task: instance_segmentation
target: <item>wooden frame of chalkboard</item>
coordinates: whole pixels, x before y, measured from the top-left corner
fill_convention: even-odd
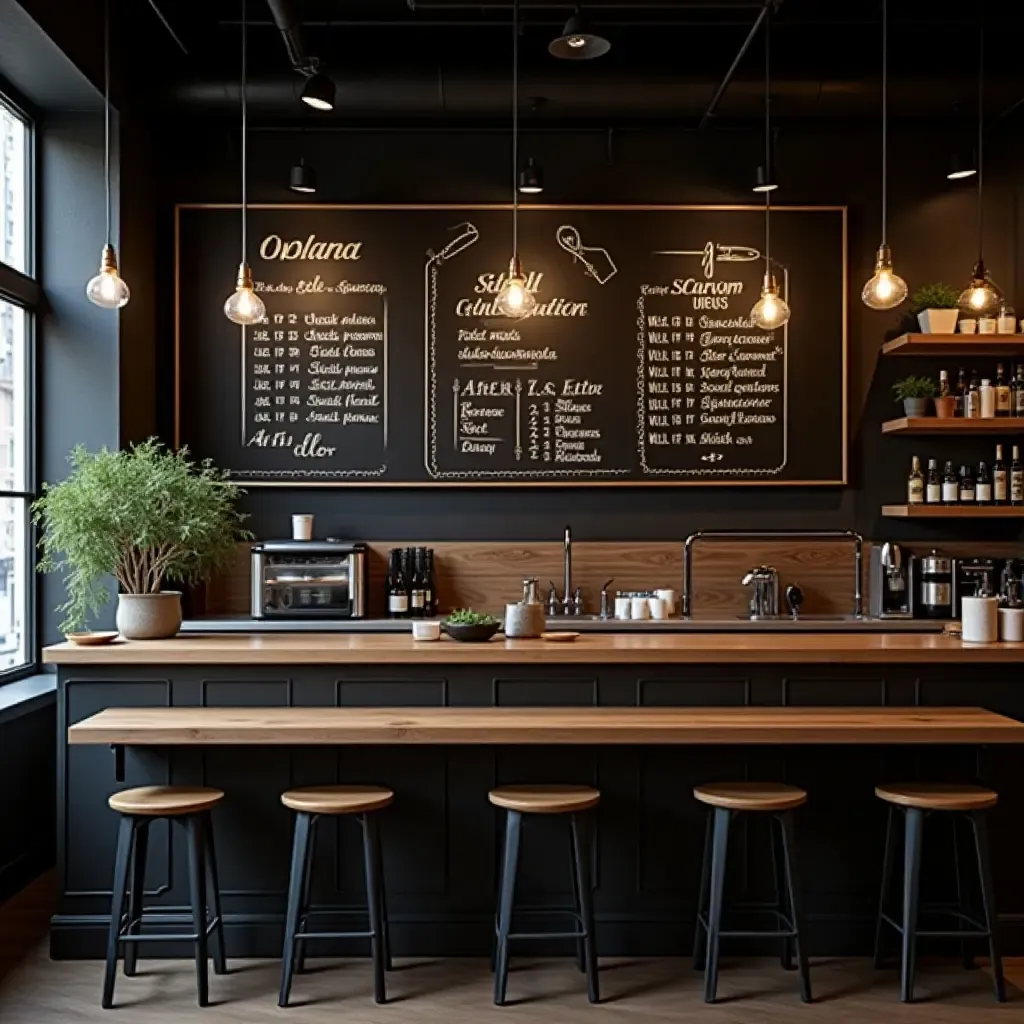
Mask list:
[[[497,487],[505,486],[534,487],[624,486],[639,487],[734,486],[738,487],[749,486],[828,487],[845,486],[848,482],[848,349],[848,257],[847,208],[843,206],[787,206],[773,207],[773,215],[777,215],[774,223],[777,229],[773,231],[773,243],[780,233],[778,225],[786,225],[786,214],[830,214],[839,222],[834,234],[841,250],[838,271],[839,281],[835,281],[836,273],[832,275],[831,284],[836,286],[834,299],[840,307],[840,322],[829,326],[842,339],[836,353],[834,346],[831,352],[824,348],[832,361],[830,371],[834,371],[834,377],[827,380],[827,390],[833,401],[828,407],[833,421],[831,427],[832,450],[826,461],[830,468],[828,472],[819,477],[804,473],[788,478],[782,475],[789,459],[790,407],[788,395],[790,388],[788,376],[790,367],[788,326],[785,333],[783,343],[777,346],[780,360],[783,364],[781,388],[776,387],[776,391],[782,390],[782,415],[774,419],[781,419],[783,436],[781,460],[777,465],[752,468],[742,468],[716,467],[714,463],[715,459],[724,460],[724,456],[715,451],[709,451],[699,458],[712,460],[710,466],[700,467],[680,468],[671,464],[661,467],[649,466],[645,454],[645,431],[651,430],[646,436],[653,442],[668,446],[670,438],[683,438],[683,434],[679,432],[671,433],[667,430],[659,432],[648,426],[648,420],[652,425],[656,419],[668,420],[669,416],[656,413],[655,407],[660,401],[656,398],[649,398],[648,407],[644,406],[643,383],[643,373],[645,366],[644,353],[645,341],[643,330],[644,299],[639,300],[637,307],[637,323],[641,329],[638,335],[639,344],[640,368],[637,372],[637,379],[639,384],[636,401],[637,408],[634,412],[635,419],[630,429],[639,436],[640,457],[643,463],[643,471],[636,467],[592,470],[579,469],[539,471],[539,477],[530,476],[531,470],[520,474],[507,470],[494,470],[472,467],[455,469],[438,465],[436,461],[431,465],[432,414],[436,421],[436,387],[431,391],[430,377],[435,369],[434,363],[430,363],[429,340],[425,345],[423,373],[424,381],[423,389],[424,399],[423,419],[424,423],[423,451],[424,465],[420,467],[420,473],[426,468],[427,478],[416,478],[414,473],[404,472],[392,477],[387,475],[390,471],[386,458],[380,461],[380,465],[362,466],[352,469],[343,469],[332,472],[321,472],[321,479],[314,473],[276,469],[266,471],[249,468],[239,468],[226,464],[231,458],[224,458],[222,453],[210,450],[208,445],[197,444],[189,431],[183,429],[183,409],[185,385],[184,378],[188,375],[183,373],[183,356],[182,333],[183,324],[182,305],[182,215],[187,215],[193,211],[205,211],[224,214],[237,214],[240,208],[238,204],[206,203],[185,203],[175,205],[174,235],[175,239],[175,268],[174,291],[175,312],[174,335],[174,446],[179,446],[183,443],[189,444],[193,451],[201,457],[211,457],[225,468],[241,483],[248,487],[280,487],[284,486],[319,487],[357,486],[362,487]],[[506,214],[512,210],[511,204],[249,204],[250,220],[258,219],[262,212],[289,213],[313,212],[326,215],[333,213],[351,213],[355,215],[380,212],[416,214],[420,215],[450,212],[457,213],[472,214],[476,220],[498,214]],[[528,225],[531,215],[556,213],[560,215],[568,213],[578,213],[582,216],[589,214],[615,213],[660,214],[669,215],[678,213],[709,214],[741,214],[757,218],[759,221],[763,219],[764,207],[759,205],[695,205],[599,204],[563,205],[531,204],[520,209],[527,215],[524,219]],[[617,268],[608,251],[598,246],[584,246],[575,228],[566,225],[557,229],[561,233],[567,226],[571,232],[576,232],[574,238],[558,237],[556,242],[575,266],[579,264],[585,267],[585,274],[601,285],[607,283],[600,278],[605,276],[609,279],[617,273]],[[719,245],[713,241],[707,241],[704,246],[691,249],[663,249],[650,250],[653,254],[674,257],[682,256],[700,258],[706,277],[710,278],[709,261],[713,265],[717,257],[718,266],[731,259],[753,261],[761,255],[752,248],[734,245]],[[428,322],[422,326],[428,340],[432,323],[429,308],[428,289],[430,264],[434,262],[437,256],[432,248],[428,247],[424,250],[429,258],[424,278],[424,293],[416,299],[406,299],[407,304],[420,304],[425,318]],[[303,246],[301,253],[296,249],[296,255],[282,255],[279,259],[321,259],[328,258],[321,255],[309,254],[310,247],[327,246],[333,243],[315,242],[312,233],[304,243],[302,239],[285,242],[278,236],[273,236],[279,246]],[[481,443],[471,438],[459,437],[459,428],[457,424],[454,428],[456,443],[460,443],[471,451],[480,445],[493,451],[497,447],[488,436]],[[557,308],[553,315],[560,316],[569,316],[573,314],[562,310],[586,304],[559,299],[547,305]],[[384,423],[383,432],[386,450],[387,429],[387,406],[390,387],[385,370],[382,392],[382,404],[384,408]],[[386,287],[381,288],[385,294],[383,305],[384,337],[384,365],[387,366],[388,359],[387,352],[389,344],[387,336],[388,300]],[[778,272],[783,282],[783,293],[789,295],[789,265],[778,262]],[[514,441],[517,449],[516,458],[520,457],[519,451],[531,443],[529,438],[524,440],[518,434],[528,432],[517,427]],[[608,268],[594,267],[592,254],[596,254],[599,263],[601,258],[607,257]],[[662,369],[652,362],[647,368],[651,374],[658,372],[668,372],[671,367]],[[449,400],[453,409],[459,402],[458,379],[455,379],[455,400]],[[225,279],[230,284],[230,270],[233,259],[237,258],[232,248],[232,258],[227,261],[228,270]],[[806,314],[806,305],[796,304],[794,316],[799,317],[802,311]],[[574,432],[584,437],[591,433],[600,436],[599,430],[588,431],[584,429]],[[808,436],[808,423],[803,423],[798,433],[803,437]],[[528,252],[524,252],[524,260],[528,270],[535,265],[528,256]],[[777,242],[773,247],[773,264],[777,262],[776,254],[782,249]],[[739,294],[743,287],[743,283],[731,282],[737,291],[732,294]],[[685,358],[693,360],[694,354],[672,355],[676,359]],[[579,457],[581,462],[586,458],[594,459],[592,453],[583,452]],[[243,422],[243,446],[245,443],[245,412],[244,407],[241,414]],[[243,367],[242,393],[241,402],[245,402],[245,383]],[[492,281],[493,287],[488,288],[492,300],[498,285]],[[800,402],[804,403],[809,393],[805,390],[800,392]],[[510,243],[510,236],[508,240],[502,239],[502,253]],[[586,442],[565,443],[565,447],[571,447],[575,444],[584,447]],[[464,425],[468,427],[479,426],[470,420],[465,420]],[[493,310],[485,302],[480,308],[485,312]],[[479,235],[479,231],[467,220],[466,225]],[[763,366],[760,370],[749,369],[750,374],[765,372]],[[515,410],[515,421],[519,424],[519,405]],[[313,447],[320,442],[321,435],[316,433]],[[702,367],[701,373],[715,372],[714,368],[706,369]],[[307,433],[304,444],[309,443],[311,434]],[[707,446],[713,448],[716,443],[712,439]],[[730,251],[739,251],[741,255],[730,255]],[[657,356],[660,354],[652,349],[651,356]],[[488,278],[497,278],[498,274],[489,274]],[[725,308],[709,305],[701,308]],[[544,457],[543,452],[538,456],[535,452],[533,458]],[[760,271],[755,275],[759,286]],[[650,383],[649,388],[660,386],[656,383]],[[742,255],[743,250],[755,255]],[[763,259],[758,265],[763,272]],[[664,357],[673,353],[661,353],[660,357]],[[660,407],[667,408],[668,399]],[[332,259],[340,259],[341,255],[334,255]],[[215,397],[214,404],[219,404],[219,398]],[[806,452],[802,463],[807,464]],[[734,343],[732,339],[727,339],[730,346]],[[485,275],[480,275],[477,279],[482,281]],[[543,273],[538,271],[538,278],[543,277]],[[256,234],[250,226],[250,235]],[[245,335],[243,330],[243,349],[245,342]],[[747,281],[746,286],[751,286],[753,282]],[[715,358],[725,358],[719,353]],[[328,451],[335,452],[336,448],[329,448]],[[688,334],[686,338],[693,338],[693,334]],[[569,417],[578,421],[581,417]],[[289,435],[287,443],[291,443],[292,439]],[[216,305],[211,308],[220,312]],[[694,435],[686,434],[687,440]],[[655,448],[651,450],[656,453],[660,450]],[[457,420],[459,414],[455,414],[453,418]],[[372,321],[372,315],[365,319]],[[721,323],[724,321],[712,321],[712,323]],[[480,410],[482,416],[487,410]],[[635,475],[642,472],[649,475]],[[667,322],[668,317],[660,317]],[[588,408],[585,404],[578,408]],[[673,421],[681,418],[673,416]],[[616,244],[622,241],[617,237]],[[510,367],[497,367],[502,370]],[[744,234],[751,234],[748,229]],[[190,408],[195,408],[194,401]],[[703,434],[700,441],[703,445]],[[512,235],[509,227],[508,235]],[[597,358],[602,355],[598,351]],[[701,384],[702,392],[705,385]],[[730,352],[736,350],[730,347]],[[436,433],[436,423],[433,432]],[[443,258],[437,262],[444,262]],[[742,303],[746,305],[746,298]],[[764,422],[770,418],[766,416]],[[343,243],[334,243],[339,246]],[[652,324],[655,318],[651,317]],[[755,416],[753,421],[758,422]]]

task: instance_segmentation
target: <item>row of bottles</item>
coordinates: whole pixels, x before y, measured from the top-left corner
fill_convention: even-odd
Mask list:
[[[986,462],[980,462],[975,470],[963,464],[957,472],[952,461],[947,461],[941,474],[936,459],[929,459],[926,473],[922,471],[920,458],[914,455],[908,481],[908,504],[981,505],[1024,505],[1024,465],[1021,461],[1019,447],[1015,444],[1012,449],[1012,458],[1009,468],[1004,460],[1002,444],[996,446],[995,460],[990,469]]]
[[[940,371],[938,398],[955,397],[955,416],[967,418],[1024,417],[1024,364],[1018,364],[1013,377],[1007,377],[1003,363],[998,363],[995,379],[979,377],[977,369],[972,369],[969,379],[963,367],[959,369],[955,386],[951,386],[947,370]]]
[[[434,574],[434,549],[417,548],[390,549],[386,582],[387,613],[389,618],[427,618],[437,615],[437,601]]]

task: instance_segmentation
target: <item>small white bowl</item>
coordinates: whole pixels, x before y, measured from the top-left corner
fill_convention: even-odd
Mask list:
[[[414,640],[421,641],[436,641],[440,640],[440,623],[436,621],[412,621],[412,635]]]

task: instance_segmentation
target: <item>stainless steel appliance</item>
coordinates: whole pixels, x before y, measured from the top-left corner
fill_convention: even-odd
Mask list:
[[[251,548],[251,614],[254,619],[350,619],[366,617],[368,591],[366,546],[362,544],[329,539],[325,541],[304,541],[282,540],[257,543]]]
[[[912,560],[900,546],[892,542],[886,542],[880,545],[876,544],[871,547],[869,569],[869,607],[871,617],[887,619],[908,619],[914,617],[914,590],[912,578]]]
[[[933,549],[929,554],[915,560],[916,580],[915,613],[921,618],[952,618],[954,606],[954,564],[953,559]]]
[[[962,613],[962,601],[965,596],[997,596],[999,581],[999,562],[991,558],[962,558],[956,560],[954,568],[954,585],[953,592],[954,614],[958,619]]]
[[[999,596],[1003,605],[1007,607],[1021,607],[1024,603],[1024,560],[1016,558],[1007,558],[1004,563],[1000,578]]]
[[[742,579],[742,585],[752,587],[750,602],[750,618],[755,619],[777,617],[779,613],[779,596],[780,588],[779,573],[775,568],[763,565],[751,569]]]

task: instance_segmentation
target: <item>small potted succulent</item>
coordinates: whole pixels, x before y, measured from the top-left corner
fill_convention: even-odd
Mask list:
[[[911,299],[910,312],[916,314],[921,331],[927,334],[955,334],[958,317],[959,292],[950,286],[940,282],[923,285]]]
[[[452,639],[462,642],[487,642],[499,631],[501,625],[500,621],[490,614],[480,613],[467,609],[459,609],[450,613],[442,622],[442,628]]]
[[[931,401],[935,394],[935,383],[931,378],[923,376],[919,377],[911,375],[893,384],[893,389],[896,400],[903,403],[906,417],[924,417],[930,414]]]

